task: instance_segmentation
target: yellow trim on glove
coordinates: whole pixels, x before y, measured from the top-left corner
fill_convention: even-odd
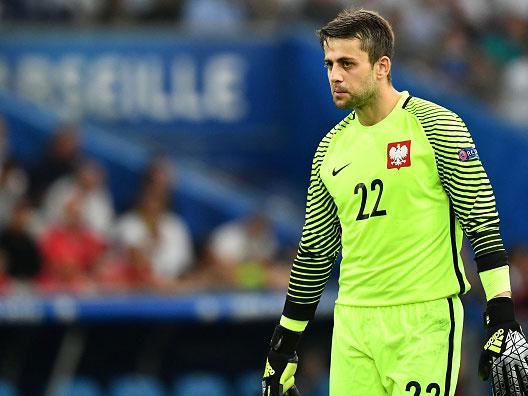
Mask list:
[[[280,321],[280,325],[289,330],[297,332],[303,332],[305,329],[308,323],[308,321],[301,321],[288,318],[283,315],[282,314]]]
[[[511,291],[511,288],[509,272],[509,266],[505,265],[500,267],[485,271],[479,273],[482,285],[484,289],[486,296],[486,300],[488,301],[493,298],[499,294],[504,292]]]
[[[297,367],[297,363],[288,363],[285,369],[280,378],[279,383],[283,385],[283,393],[286,393],[289,389],[295,385],[295,380],[294,375],[296,371]]]

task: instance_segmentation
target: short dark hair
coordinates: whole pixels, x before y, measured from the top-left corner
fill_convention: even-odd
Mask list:
[[[394,48],[394,33],[389,22],[376,12],[362,9],[355,10],[351,9],[347,9],[340,12],[337,17],[318,30],[320,42],[322,48],[329,38],[358,38],[361,42],[361,49],[368,53],[370,63],[373,64],[383,56],[386,56],[392,59]]]

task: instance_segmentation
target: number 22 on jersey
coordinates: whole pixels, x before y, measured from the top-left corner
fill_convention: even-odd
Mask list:
[[[354,190],[354,194],[361,194],[361,204],[359,212],[355,220],[365,220],[371,217],[383,216],[387,215],[386,210],[380,210],[378,207],[380,203],[383,192],[383,183],[380,179],[376,179],[371,182],[370,191],[375,191],[379,189],[378,195],[375,203],[371,213],[365,213],[367,198],[368,191],[366,185],[363,183],[359,183],[355,186]]]

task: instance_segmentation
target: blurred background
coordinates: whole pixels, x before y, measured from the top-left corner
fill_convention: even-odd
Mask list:
[[[303,0],[1,0],[0,5],[0,369],[0,395],[89,396],[191,396],[257,396],[270,336],[282,310],[290,267],[300,237],[311,158],[320,138],[346,114],[333,108],[315,29],[334,17],[341,8],[361,6],[380,11],[393,25],[397,36],[393,78],[396,88],[451,108],[464,119],[472,133],[495,190],[505,243],[510,253],[514,293],[521,322],[527,324],[528,289],[528,2],[524,0],[397,0],[375,1]],[[303,396],[327,396],[329,351],[338,265],[301,344],[298,382]],[[489,390],[476,376],[482,332],[481,315],[485,303],[470,248],[462,254],[473,289],[465,298],[466,320],[458,395],[486,395]]]

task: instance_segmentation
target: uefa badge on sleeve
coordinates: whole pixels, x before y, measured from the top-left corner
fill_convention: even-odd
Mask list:
[[[470,148],[465,148],[459,151],[458,154],[459,159],[463,162],[469,161],[473,159],[479,159],[479,157],[476,149],[472,147],[468,147]]]
[[[399,169],[403,167],[411,167],[411,140],[389,143],[387,147],[387,169]]]

